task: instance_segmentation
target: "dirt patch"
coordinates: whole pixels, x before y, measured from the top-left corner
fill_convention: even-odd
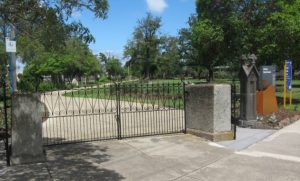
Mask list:
[[[281,110],[279,112],[264,116],[258,116],[257,123],[251,128],[262,129],[280,129],[295,122],[296,121],[300,120],[300,111]]]

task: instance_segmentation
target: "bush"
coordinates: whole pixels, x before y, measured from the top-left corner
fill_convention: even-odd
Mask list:
[[[39,85],[39,91],[48,91],[56,89],[57,86],[53,83],[51,82],[46,81],[48,82],[44,81],[46,82],[41,82]]]
[[[106,76],[104,76],[102,77],[97,81],[101,84],[103,84],[111,82],[110,81]]]
[[[232,79],[233,78],[231,73],[227,71],[216,71],[214,74],[214,78],[219,79]]]

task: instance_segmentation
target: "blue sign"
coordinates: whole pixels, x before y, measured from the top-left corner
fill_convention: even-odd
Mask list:
[[[291,90],[292,88],[292,60],[288,60],[284,63],[286,63],[286,88],[287,90]]]

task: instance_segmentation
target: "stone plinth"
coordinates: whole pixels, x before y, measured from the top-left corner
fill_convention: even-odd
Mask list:
[[[188,133],[203,137],[212,141],[230,140],[233,139],[233,134],[231,130],[231,89],[230,85],[220,84],[205,84],[201,85],[188,85],[186,88],[186,127]]]
[[[11,160],[12,164],[19,164],[34,163],[44,161],[43,147],[42,136],[42,120],[43,106],[40,101],[40,94],[17,94],[13,96],[12,105],[12,151]]]

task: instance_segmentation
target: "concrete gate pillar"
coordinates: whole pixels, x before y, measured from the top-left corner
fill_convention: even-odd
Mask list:
[[[41,162],[44,161],[43,147],[42,136],[42,121],[43,105],[40,101],[40,94],[16,94],[12,97],[12,147],[11,164],[20,164]]]
[[[212,141],[233,140],[233,133],[231,130],[231,89],[230,85],[220,84],[203,84],[201,85],[188,85],[186,88],[186,123],[187,133],[193,134],[207,139]]]

